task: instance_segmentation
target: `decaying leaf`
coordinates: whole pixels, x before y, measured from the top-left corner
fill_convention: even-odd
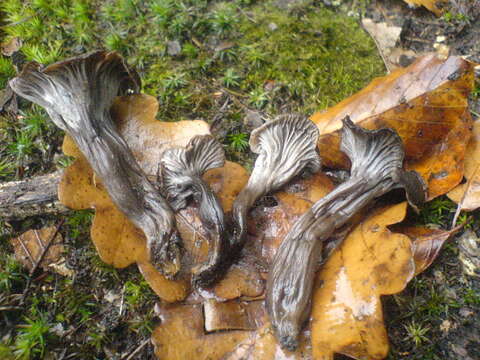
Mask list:
[[[395,230],[410,237],[413,246],[412,250],[414,255],[415,265],[415,275],[419,274],[429,267],[438,255],[444,243],[454,235],[461,229],[461,226],[455,228],[451,230],[433,229],[422,226],[412,226],[404,227],[400,226],[395,228]]]
[[[402,221],[406,213],[406,203],[400,203],[375,210],[353,230],[325,264],[317,276],[313,300],[312,319],[312,345],[314,358],[320,360],[333,359],[334,353],[341,353],[356,359],[384,359],[388,351],[388,338],[383,322],[382,306],[380,302],[380,295],[394,294],[402,290],[413,276],[415,271],[410,240],[406,235],[392,233],[386,226]]]
[[[13,246],[15,251],[15,258],[21,263],[30,271],[36,267],[40,267],[45,270],[48,270],[50,266],[55,264],[60,260],[61,256],[64,251],[62,235],[58,232],[56,227],[54,226],[40,229],[41,230],[30,230],[11,240]],[[38,260],[40,262],[37,266]]]
[[[473,231],[467,229],[463,235],[459,239],[459,259],[462,264],[464,272],[468,275],[480,278],[480,240]]]
[[[474,71],[474,64],[459,57],[450,57],[443,61],[432,54],[419,59],[407,68],[398,69],[385,77],[375,79],[364,89],[324,112],[317,113],[312,116],[320,131],[319,147],[323,163],[331,167],[349,169],[349,162],[345,155],[339,151],[340,141],[341,120],[348,115],[357,124],[368,129],[387,127],[395,129],[403,140],[406,156],[406,167],[411,170],[416,170],[424,179],[428,185],[430,199],[446,193],[457,185],[463,177],[463,161],[467,144],[470,137],[471,120],[467,99],[473,85]]]
[[[156,328],[152,336],[152,340],[155,347],[155,354],[159,359],[172,360],[197,359],[221,359],[226,357],[238,346],[250,336],[250,332],[237,330],[225,332],[221,332],[205,335],[204,330],[204,319],[201,305],[174,305],[174,306],[163,308],[160,317],[162,321],[162,325]]]
[[[238,301],[218,302],[213,299],[209,299],[204,304],[203,312],[205,319],[205,330],[208,332],[212,332],[222,330],[255,330],[262,324],[261,322],[264,317],[264,309],[262,301],[256,301],[244,302]]]
[[[448,0],[403,0],[407,3],[412,6],[423,6],[438,16],[441,16],[443,12],[443,8],[448,4]]]
[[[466,211],[472,211],[480,207],[480,122],[476,121],[473,126],[472,136],[468,145],[465,157],[465,166],[464,175],[467,180],[466,183],[459,185],[448,193],[448,197],[453,201],[457,203],[459,210]]]
[[[23,40],[18,37],[13,37],[7,42],[1,44],[0,47],[2,55],[9,57],[11,56],[21,48],[23,43],[22,41]]]

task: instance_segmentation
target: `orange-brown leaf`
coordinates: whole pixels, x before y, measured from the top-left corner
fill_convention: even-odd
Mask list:
[[[314,292],[312,315],[312,345],[314,358],[320,360],[332,360],[335,353],[341,353],[357,359],[384,359],[388,351],[388,339],[383,320],[383,314],[380,296],[400,292],[414,275],[414,267],[411,249],[411,242],[407,236],[393,233],[385,227],[402,221],[406,213],[406,202],[374,210],[365,220],[355,227],[342,244],[330,257],[317,276],[317,286]]]
[[[47,270],[50,265],[56,263],[59,259],[64,250],[62,235],[58,233],[56,227],[46,227],[39,230],[30,230],[17,237],[10,240],[15,252],[15,258],[30,271],[35,267],[40,267]],[[38,265],[36,264],[40,261]]]
[[[407,3],[414,6],[423,6],[435,14],[435,15],[440,16],[442,15],[444,11],[442,5],[443,3],[444,7],[447,3],[448,5],[448,0],[403,0]]]
[[[480,122],[476,121],[473,125],[473,129],[472,136],[468,145],[465,158],[465,170],[464,175],[467,180],[466,183],[459,185],[447,194],[450,199],[458,204],[460,210],[468,211],[472,211],[480,207]]]
[[[405,146],[406,162],[408,168],[419,172],[429,185],[429,199],[444,194],[453,188],[461,181],[463,174],[463,161],[467,144],[470,137],[471,117],[468,108],[468,96],[473,86],[474,64],[459,57],[450,57],[444,61],[432,54],[419,59],[407,68],[399,69],[384,77],[375,79],[364,89],[324,112],[317,113],[312,116],[320,131],[319,148],[324,162],[327,166],[348,168],[349,162],[345,155],[339,151],[342,120],[348,114],[354,122],[368,129],[387,127],[395,129],[402,138]]]
[[[396,230],[410,237],[413,247],[412,247],[415,263],[415,275],[416,275],[422,272],[431,265],[438,255],[444,243],[452,236],[459,231],[461,227],[457,227],[451,230],[433,229],[421,226],[411,226],[407,227],[397,227]]]
[[[162,325],[155,329],[152,336],[156,356],[160,359],[168,360],[203,359],[221,359],[225,357],[249,337],[250,332],[237,330],[225,332],[214,333],[206,335],[204,331],[204,318],[201,305],[177,305],[161,309],[161,313]]]

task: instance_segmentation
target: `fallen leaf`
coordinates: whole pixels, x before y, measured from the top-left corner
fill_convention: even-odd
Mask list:
[[[458,205],[459,210],[464,211],[472,211],[480,207],[480,122],[476,121],[473,126],[472,136],[468,145],[465,157],[465,162],[464,175],[467,180],[466,183],[459,185],[448,193],[447,196]]]
[[[15,38],[11,38],[8,42],[1,44],[1,53],[5,56],[9,57],[13,55],[13,53],[17,52],[22,46],[22,40],[18,37],[13,37]]]
[[[162,325],[157,327],[152,334],[152,342],[155,348],[155,354],[159,359],[172,360],[197,359],[220,359],[225,357],[250,336],[250,332],[237,330],[231,331],[214,333],[206,335],[204,331],[204,319],[201,305],[176,305],[161,309],[162,313],[160,317],[162,321]]]
[[[207,332],[211,332],[223,330],[256,330],[261,325],[261,321],[265,316],[264,309],[262,301],[241,302],[237,301],[219,302],[213,299],[209,299],[204,304],[203,312],[205,317],[205,329]]]
[[[448,4],[448,0],[403,0],[411,6],[415,7],[419,6],[423,6],[435,14],[435,15],[440,16],[443,14],[443,8]]]
[[[96,212],[91,231],[91,237],[102,260],[107,263],[120,268],[136,263],[147,281],[161,299],[171,302],[179,301],[186,297],[189,289],[191,267],[205,259],[208,251],[207,240],[200,220],[195,209],[191,207],[181,211],[176,215],[177,225],[187,252],[183,273],[177,281],[168,280],[153,267],[148,260],[144,235],[113,204],[100,181],[95,175],[87,162],[70,137],[65,136],[63,148],[65,154],[76,158],[75,162],[67,168],[59,185],[59,199],[65,205],[74,209],[94,208]],[[144,172],[155,181],[160,157],[163,151],[172,146],[185,146],[194,135],[209,134],[209,125],[203,121],[162,122],[155,119],[158,108],[158,103],[155,98],[143,94],[118,98],[111,109],[112,115],[117,124],[119,131],[128,144]],[[223,168],[210,170],[203,176],[213,191],[217,193],[226,212],[230,211],[235,197],[247,181],[247,174],[244,168],[237,164],[227,162]],[[240,296],[244,292],[249,295],[263,291],[263,284],[259,291],[258,286],[247,280],[248,285],[242,286],[235,296]],[[251,280],[253,270],[251,269],[238,277],[240,282],[244,276]]]
[[[59,261],[64,250],[62,235],[58,232],[56,227],[53,226],[40,229],[41,230],[30,230],[22,234],[16,238],[11,239],[11,244],[13,245],[15,253],[15,258],[30,271],[35,267],[39,267],[46,271],[49,270],[50,266],[55,264]],[[40,264],[36,265],[39,260]]]
[[[234,299],[243,296],[254,298],[262,295],[265,286],[264,281],[257,270],[255,269],[254,265],[243,262],[239,264],[234,264],[214,288],[214,293],[218,298],[225,299]]]
[[[268,325],[263,325],[267,320],[262,302],[255,301],[241,305],[233,301],[225,303],[217,303],[210,300],[204,308],[208,308],[204,316],[202,312],[202,305],[194,305],[182,304],[159,307],[157,308],[162,324],[155,329],[152,336],[156,356],[163,360],[203,359],[248,360],[300,360],[311,359],[311,348],[309,344],[309,331],[304,331],[300,339],[300,346],[295,354],[281,349]],[[207,332],[212,324],[212,319],[215,323],[215,328],[222,331]],[[238,330],[234,328],[252,327],[256,327],[256,331]]]
[[[416,275],[422,272],[431,265],[438,255],[444,243],[460,230],[461,226],[455,228],[451,230],[433,229],[422,226],[412,226],[404,227],[400,226],[394,228],[398,232],[404,234],[410,237],[413,247],[412,247],[415,263],[415,275]]]
[[[320,360],[329,360],[334,358],[334,353],[340,353],[356,359],[384,359],[388,352],[388,339],[383,320],[383,314],[380,296],[400,292],[414,275],[414,266],[410,240],[406,235],[392,233],[386,226],[403,221],[407,207],[406,202],[377,209],[368,215],[366,219],[356,226],[340,246],[332,255],[317,275],[316,286],[314,292],[312,314],[312,336],[313,358]]]
[[[396,44],[399,39],[402,28],[398,26],[388,24],[384,22],[375,23],[372,19],[364,17],[361,21],[363,27],[374,40],[378,50],[389,72],[398,67],[398,60],[392,56],[394,51]]]
[[[324,165],[335,168],[349,169],[349,162],[345,155],[339,151],[340,138],[342,125],[341,120],[348,115],[356,123],[367,129],[387,127],[395,129],[401,137],[405,145],[406,161],[406,169],[416,170],[428,184],[430,199],[446,193],[459,184],[463,176],[463,161],[471,129],[471,118],[468,108],[468,96],[473,86],[474,72],[474,64],[459,57],[450,57],[443,61],[432,54],[419,59],[407,68],[398,69],[384,77],[375,79],[364,89],[324,112],[315,113],[312,118],[320,130],[319,148]]]
[[[459,239],[459,259],[462,265],[464,271],[467,275],[475,277],[480,278],[480,240],[472,230],[466,230]]]

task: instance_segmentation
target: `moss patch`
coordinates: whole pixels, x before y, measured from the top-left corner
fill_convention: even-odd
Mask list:
[[[287,111],[301,112],[309,114],[334,104],[362,88],[373,78],[383,74],[384,68],[373,42],[361,29],[355,19],[325,8],[312,1],[271,1],[267,2],[241,1],[228,2],[188,0],[183,1],[163,0],[148,1],[130,0],[96,1],[76,0],[5,0],[0,7],[5,20],[1,30],[5,42],[14,37],[22,38],[23,46],[20,51],[24,58],[46,64],[99,48],[118,51],[139,71],[143,81],[143,91],[157,97],[161,105],[158,117],[165,121],[197,118],[211,122],[215,118],[220,125],[217,134],[226,145],[230,145],[229,136],[247,132],[241,122],[248,110],[262,111],[270,116]],[[28,154],[18,153],[16,146],[0,146],[0,158],[13,165],[0,172],[3,179],[31,175],[42,170],[46,172],[56,165],[52,160],[41,156],[43,147],[52,142],[42,134],[32,134],[18,118],[3,120],[8,123],[8,131],[0,129],[0,145],[22,141],[32,145]],[[15,75],[11,58],[0,57],[0,87],[5,86],[7,79]],[[231,159],[239,161],[246,159],[234,145],[227,150]],[[21,120],[29,120],[31,104],[21,104]],[[62,132],[56,130],[49,134],[57,145]],[[26,138],[18,138],[18,132],[27,133]]]

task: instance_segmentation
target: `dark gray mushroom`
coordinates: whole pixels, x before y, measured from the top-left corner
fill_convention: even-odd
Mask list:
[[[178,211],[186,207],[189,199],[195,201],[198,205],[200,219],[207,233],[210,244],[208,261],[194,269],[193,282],[195,286],[210,286],[222,273],[221,268],[224,264],[229,246],[223,210],[219,200],[203,180],[202,176],[207,170],[224,166],[225,159],[224,152],[220,143],[209,135],[200,135],[191,139],[186,148],[171,148],[164,152],[161,160],[163,185],[169,202],[174,210]]]
[[[341,149],[350,159],[352,164],[349,179],[316,203],[295,223],[277,250],[267,282],[266,300],[268,313],[276,335],[283,347],[294,351],[298,345],[297,339],[302,326],[309,316],[311,309],[311,297],[315,273],[321,260],[324,243],[336,229],[340,228],[371,201],[393,189],[401,187],[405,188],[408,200],[415,208],[426,199],[426,185],[416,172],[403,170],[404,151],[401,139],[394,130],[384,129],[369,131],[357,126],[347,117],[343,121],[343,129]]]
[[[233,206],[234,234],[232,242],[232,252],[237,255],[243,246],[246,238],[247,229],[246,220],[249,210],[259,198],[266,194],[279,189],[303,171],[317,172],[320,168],[320,159],[316,150],[316,146],[319,134],[316,125],[303,115],[288,114],[280,116],[256,129],[252,133],[250,139],[250,147],[253,152],[259,154],[246,187],[242,190],[236,199]]]
[[[10,81],[10,85],[17,94],[45,108],[53,122],[70,135],[89,162],[95,172],[100,178],[113,202],[131,221],[145,233],[151,261],[167,275],[173,276],[179,270],[179,238],[175,228],[175,217],[170,207],[154,185],[149,181],[137,162],[127,144],[118,132],[110,114],[110,108],[115,97],[133,92],[138,92],[140,85],[138,76],[127,67],[120,55],[112,52],[99,51],[53,64],[43,69],[36,63],[27,64],[19,76]]]

